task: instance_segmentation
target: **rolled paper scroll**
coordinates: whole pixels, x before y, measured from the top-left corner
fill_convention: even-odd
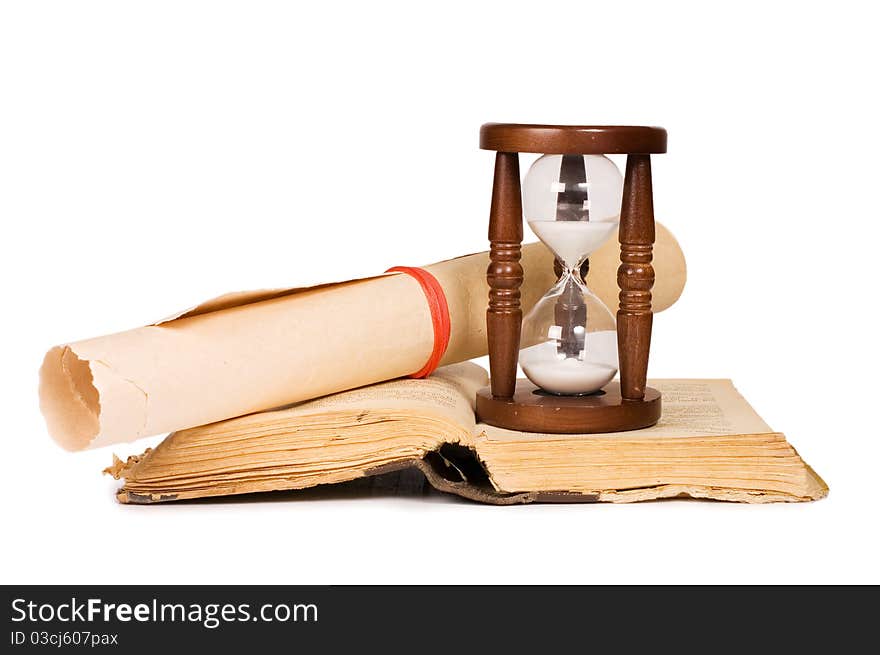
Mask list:
[[[312,287],[228,294],[172,318],[149,326],[54,347],[46,354],[40,373],[40,404],[51,436],[67,450],[81,450],[197,426],[410,374],[424,366],[435,345],[430,309],[420,284],[407,274],[395,274]],[[481,252],[424,267],[438,280],[446,295],[451,324],[449,342],[440,366],[467,360],[487,353],[486,326],[488,254]],[[654,293],[655,312],[667,308],[680,296],[686,277],[684,257],[672,234],[658,224],[654,266],[657,277]],[[552,254],[540,242],[523,246],[522,264],[526,275],[521,289],[524,314],[555,282]],[[588,285],[614,311],[617,305],[617,243],[611,240],[592,256]]]

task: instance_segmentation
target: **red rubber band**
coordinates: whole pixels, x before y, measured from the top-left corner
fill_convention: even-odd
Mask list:
[[[431,316],[434,336],[434,343],[432,351],[425,365],[418,371],[410,375],[411,378],[424,378],[431,374],[438,366],[448,346],[451,332],[451,325],[448,305],[443,288],[434,276],[425,269],[414,267],[399,266],[388,269],[385,273],[398,272],[408,274],[419,282],[427,300]]]

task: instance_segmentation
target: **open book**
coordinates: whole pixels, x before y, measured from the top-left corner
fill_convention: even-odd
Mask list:
[[[417,467],[433,487],[478,501],[499,504],[538,502],[628,502],[680,496],[744,502],[805,501],[825,497],[829,488],[788,443],[783,434],[771,430],[727,380],[652,380],[650,384],[663,392],[663,418],[655,427],[630,432],[582,435],[555,435],[515,432],[477,423],[474,414],[475,391],[489,382],[485,371],[473,363],[444,366],[425,380],[400,379],[336,394],[272,411],[257,413],[170,434],[159,446],[125,462],[116,460],[106,472],[125,481],[117,496],[123,503],[146,503],[268,491],[298,489],[353,480]]]

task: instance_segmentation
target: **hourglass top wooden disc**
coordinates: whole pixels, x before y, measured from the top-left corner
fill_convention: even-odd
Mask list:
[[[664,128],[643,126],[569,126],[526,124],[487,123],[482,126],[480,132],[480,148],[498,152],[552,154],[644,154],[665,153],[667,148],[667,132]]]

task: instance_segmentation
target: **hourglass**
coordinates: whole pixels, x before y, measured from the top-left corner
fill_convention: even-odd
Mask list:
[[[650,154],[666,152],[666,131],[660,128],[628,126],[569,126],[486,124],[481,129],[480,148],[497,151],[490,221],[490,264],[486,275],[490,286],[487,328],[492,385],[477,394],[477,415],[488,424],[525,431],[557,433],[585,433],[630,430],[654,425],[660,418],[661,400],[659,392],[645,385],[652,323],[651,292],[655,276],[651,265],[654,233]],[[555,254],[559,280],[523,318],[518,296],[523,274],[520,262],[523,214],[536,236]],[[621,263],[618,273],[620,296],[617,318],[589,289],[585,280],[590,254],[615,234],[619,232]],[[520,193],[519,154],[523,152],[542,154],[528,170]],[[627,154],[626,177],[622,176],[607,154]],[[528,380],[516,380],[517,361]],[[612,381],[620,370],[620,382]]]

